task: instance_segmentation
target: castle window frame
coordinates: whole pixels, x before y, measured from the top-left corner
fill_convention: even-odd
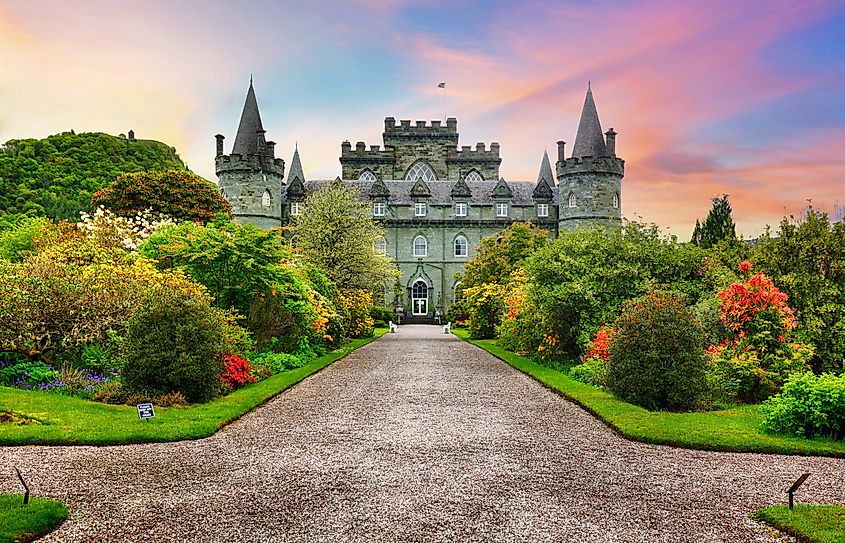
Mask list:
[[[385,217],[386,204],[383,202],[373,202],[373,217]]]
[[[387,239],[383,236],[379,236],[376,240],[374,247],[374,251],[376,255],[381,256],[387,256]]]
[[[577,200],[574,192],[569,193],[568,202],[568,206],[569,208],[573,208],[577,207]]]
[[[468,253],[469,243],[466,237],[462,234],[457,236],[454,241],[454,256],[457,258],[468,258]]]
[[[463,202],[459,202],[454,204],[454,213],[455,217],[467,217],[467,203]]]
[[[461,284],[461,281],[457,281],[452,285],[453,298],[453,302],[459,302],[463,300],[462,292],[459,288]]]
[[[413,241],[413,256],[419,258],[428,256],[427,251],[427,239],[422,235],[417,235]]]
[[[291,249],[295,249],[296,247],[296,235],[293,235],[289,240],[289,245]]]
[[[414,202],[414,217],[422,217],[426,216],[427,210],[427,206],[426,202]]]
[[[464,182],[479,182],[484,181],[483,176],[476,170],[471,170],[464,178]]]
[[[539,203],[536,207],[537,216],[540,217],[548,217],[549,215],[549,204],[545,203]]]
[[[366,169],[359,174],[358,180],[361,181],[373,181],[373,182],[377,180],[376,176],[371,170],[367,169]]]
[[[618,209],[619,207],[619,195],[618,193],[614,193],[613,198],[613,207],[614,209]]]
[[[495,204],[495,209],[496,217],[501,218],[508,217],[508,203],[499,202]]]
[[[292,216],[296,216],[300,215],[301,211],[301,206],[300,202],[291,202],[290,205],[290,215]]]
[[[261,203],[262,207],[269,208],[271,205],[272,197],[271,193],[269,189],[265,189],[264,193],[262,195],[262,201]]]
[[[436,181],[437,179],[435,174],[431,166],[423,160],[417,160],[408,170],[405,177],[405,180],[414,182],[421,179],[425,182]]]

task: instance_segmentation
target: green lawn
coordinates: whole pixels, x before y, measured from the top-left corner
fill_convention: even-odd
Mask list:
[[[355,340],[303,367],[270,377],[206,404],[201,404],[186,408],[156,408],[156,417],[145,422],[138,418],[135,407],[103,404],[55,394],[0,387],[0,412],[13,412],[10,422],[0,423],[0,445],[55,445],[59,444],[100,445],[175,441],[208,437],[217,431],[291,386],[384,334],[386,329],[377,329],[374,337]]]
[[[765,508],[758,512],[755,517],[797,538],[801,541],[812,543],[845,543],[845,507],[841,506],[821,505],[797,505],[791,512],[787,506],[774,506]]]
[[[845,443],[821,439],[815,440],[767,435],[760,430],[763,417],[757,406],[742,406],[728,410],[685,413],[652,412],[620,400],[605,390],[576,381],[561,372],[544,366],[501,348],[494,340],[470,340],[468,330],[452,330],[456,335],[485,350],[535,379],[544,385],[578,404],[625,437],[642,442],[697,449],[742,452],[756,452],[845,457]]]
[[[32,541],[56,529],[68,517],[68,509],[61,503],[56,501],[31,497],[28,505],[23,505],[23,496],[19,494],[0,494],[0,543],[20,543]]]

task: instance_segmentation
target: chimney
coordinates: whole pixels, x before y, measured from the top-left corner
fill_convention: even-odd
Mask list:
[[[615,138],[617,134],[612,127],[605,133],[606,137],[606,155],[610,157],[616,157],[615,148]]]
[[[555,142],[557,143],[558,153],[558,162],[561,163],[565,162],[565,141],[560,140],[560,141]]]
[[[215,134],[216,142],[216,156],[222,156],[224,153],[223,148],[224,144],[223,142],[225,137],[221,134],[217,134],[216,136]]]
[[[276,143],[272,141],[267,141],[266,144],[267,151],[267,155],[272,158],[274,158],[274,153],[275,145]]]

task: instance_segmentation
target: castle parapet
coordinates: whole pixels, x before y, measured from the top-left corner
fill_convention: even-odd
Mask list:
[[[491,143],[488,151],[484,142],[478,142],[474,149],[468,145],[464,145],[457,149],[452,150],[446,158],[446,163],[482,163],[500,165],[501,159],[499,155],[500,147],[498,142]]]
[[[434,120],[430,121],[418,120],[412,124],[411,120],[400,120],[398,127],[395,118],[386,116],[385,121],[384,139],[395,137],[401,138],[408,137],[423,137],[454,138],[457,143],[457,120],[454,118],[448,118],[445,127],[440,120]]]
[[[221,173],[232,172],[257,171],[263,170],[267,172],[284,176],[284,160],[280,158],[274,158],[271,156],[262,156],[253,154],[244,156],[235,153],[228,155],[220,155],[215,158],[215,162],[216,172],[219,178]]]
[[[578,158],[573,157],[557,163],[557,171],[558,175],[564,175],[580,173],[606,173],[615,174],[620,176],[624,176],[624,160],[616,157],[597,157],[586,156]]]

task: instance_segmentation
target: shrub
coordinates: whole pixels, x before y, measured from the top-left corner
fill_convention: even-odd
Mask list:
[[[395,319],[395,314],[393,310],[385,306],[374,305],[370,308],[369,315],[374,321],[380,321],[386,323]],[[383,328],[386,324],[382,326]]]
[[[39,385],[55,381],[59,376],[59,372],[42,361],[35,361],[33,362],[19,362],[0,368],[0,385],[24,389],[37,389]]]
[[[588,358],[578,365],[574,366],[569,369],[569,375],[574,379],[581,382],[595,386],[605,387],[607,385],[608,363],[599,356],[593,356]]]
[[[91,201],[91,207],[96,208],[102,205],[120,215],[131,216],[149,209],[157,213],[162,213],[175,219],[193,222],[209,222],[219,215],[231,217],[231,205],[220,194],[214,184],[188,171],[182,170],[171,170],[162,172],[140,172],[121,175],[112,183],[94,194]]]
[[[719,345],[729,338],[733,338],[734,334],[725,324],[722,320],[721,309],[721,302],[719,298],[711,293],[700,300],[693,308],[693,312],[701,324],[704,332],[704,348],[713,345]]]
[[[845,375],[839,376],[828,373],[817,376],[810,372],[791,375],[784,385],[781,393],[768,399],[762,407],[765,418],[764,429],[770,432],[808,438],[824,437],[836,440],[845,439]]]
[[[273,375],[275,373],[268,366],[264,365],[252,365],[250,371],[250,375],[252,375],[256,380],[260,381],[265,379]]]
[[[250,372],[251,368],[249,362],[245,359],[237,355],[227,355],[223,357],[224,369],[219,378],[229,390],[235,390],[249,384],[257,382],[257,380]]]
[[[230,350],[225,343],[227,320],[224,310],[210,306],[206,298],[189,298],[165,291],[160,291],[143,299],[141,307],[128,322],[125,346],[125,359],[122,376],[125,384],[131,391],[142,391],[155,395],[176,391],[182,393],[187,400],[193,403],[207,401],[219,391],[219,376],[223,370],[221,355]]]
[[[611,341],[607,380],[608,388],[621,399],[652,410],[662,409],[676,411],[689,410],[698,407],[706,392],[705,370],[706,364],[701,348],[702,330],[692,313],[675,294],[654,291],[641,298],[628,302],[624,306],[622,314],[615,322],[616,331]]]
[[[374,321],[370,314],[370,310],[372,306],[372,296],[370,292],[362,289],[344,289],[339,294],[339,303],[345,310],[349,317],[346,327],[346,334],[352,338],[358,338],[373,336]]]
[[[122,404],[127,403],[127,396],[129,393],[123,385],[120,379],[111,379],[100,384],[95,387],[91,396],[92,401],[110,404]]]
[[[253,366],[258,366],[267,367],[273,374],[277,374],[281,373],[304,366],[309,361],[304,358],[293,354],[287,353],[262,352],[260,353],[253,353],[249,358]]]
[[[34,253],[36,248],[35,239],[43,234],[43,232],[49,228],[50,224],[49,220],[42,218],[23,218],[16,222],[14,226],[8,230],[0,233],[0,259],[5,259],[14,262],[19,262],[23,260],[26,255]]]

